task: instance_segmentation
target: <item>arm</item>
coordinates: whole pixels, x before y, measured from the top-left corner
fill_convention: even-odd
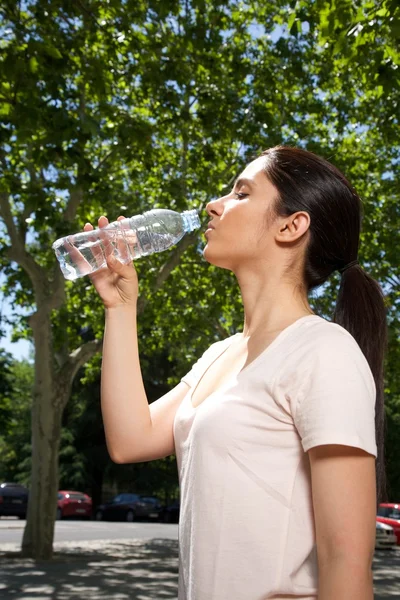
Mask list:
[[[101,388],[101,404],[108,450],[113,461],[119,463],[128,463],[154,460],[174,453],[173,423],[176,411],[189,388],[183,381],[160,399],[149,405],[144,388],[139,359],[136,319],[136,309],[131,305],[106,309],[106,320],[104,340]]]
[[[112,249],[105,241],[104,246],[107,259],[107,267],[94,272],[90,277],[105,306],[106,322],[105,327],[101,384],[101,404],[107,444],[111,458],[118,463],[126,463],[146,461],[164,457],[174,453],[173,424],[176,410],[188,390],[188,386],[182,382],[159,400],[149,406],[144,388],[139,360],[136,319],[137,313],[138,283],[136,271],[133,264],[124,264],[113,258]],[[103,215],[98,222],[100,228],[107,226],[108,221]],[[98,260],[103,261],[103,250],[93,250],[94,255],[99,252]],[[87,232],[94,228],[88,222],[84,228]],[[81,256],[81,262],[86,263],[85,258]]]
[[[375,457],[355,447],[340,445],[316,446],[308,451],[311,467],[312,489],[319,573],[319,589],[318,600],[373,600],[372,562],[375,542],[376,500],[375,477]]]

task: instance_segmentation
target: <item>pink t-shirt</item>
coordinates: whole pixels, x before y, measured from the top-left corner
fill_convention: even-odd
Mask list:
[[[174,433],[180,483],[181,505],[179,532],[180,557],[179,600],[264,600],[269,598],[315,600],[318,593],[318,575],[308,449],[323,444],[343,444],[360,448],[376,456],[374,416],[376,391],[372,374],[366,360],[354,338],[342,327],[314,315],[300,319],[288,327],[251,363],[194,409],[191,402],[192,393],[205,371],[229,346],[235,336],[212,345],[183,379],[191,387],[175,415]]]

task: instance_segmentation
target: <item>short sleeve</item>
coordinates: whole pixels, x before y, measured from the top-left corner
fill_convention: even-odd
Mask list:
[[[181,381],[187,384],[191,388],[195,387],[202,376],[215,359],[223,352],[230,343],[233,337],[230,337],[212,344],[194,364],[189,372],[181,378]]]
[[[318,445],[333,444],[347,445],[362,449],[372,455],[377,456],[377,449],[375,435],[375,413],[376,389],[371,370],[360,348],[352,336],[338,327],[312,345],[309,352],[303,359],[303,384],[292,409],[292,415],[305,452]]]

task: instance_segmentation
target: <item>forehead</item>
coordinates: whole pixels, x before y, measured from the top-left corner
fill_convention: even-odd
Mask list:
[[[264,169],[266,161],[266,157],[262,156],[256,159],[247,165],[243,172],[241,173],[239,177],[248,179],[253,180],[258,180],[261,176],[265,178]]]

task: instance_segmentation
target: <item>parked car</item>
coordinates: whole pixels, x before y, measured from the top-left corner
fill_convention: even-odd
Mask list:
[[[180,507],[180,503],[178,499],[169,505],[164,507],[161,515],[160,520],[166,523],[179,523]]]
[[[28,501],[28,490],[25,486],[15,483],[9,483],[5,482],[0,484],[0,516],[15,516],[25,520],[26,517]]]
[[[400,545],[400,504],[394,503],[381,503],[378,508],[377,521],[383,523],[392,527],[397,538],[397,544]]]
[[[153,515],[149,518],[155,519],[159,519],[163,509],[163,506],[158,498],[149,496],[140,496],[142,502],[149,503],[153,506],[151,513]],[[156,515],[157,512],[157,517]]]
[[[376,534],[375,549],[382,549],[386,548],[391,549],[396,549],[397,545],[397,538],[394,531],[393,527],[380,522],[376,520]]]
[[[81,518],[90,519],[92,515],[92,500],[88,495],[78,491],[59,491],[57,497],[57,512],[56,517],[58,520],[69,517],[79,517]]]
[[[162,506],[156,498],[129,493],[122,493],[114,497],[110,502],[98,506],[95,512],[95,520],[109,520],[113,521],[122,520],[132,522],[138,519],[147,519],[158,520]]]

